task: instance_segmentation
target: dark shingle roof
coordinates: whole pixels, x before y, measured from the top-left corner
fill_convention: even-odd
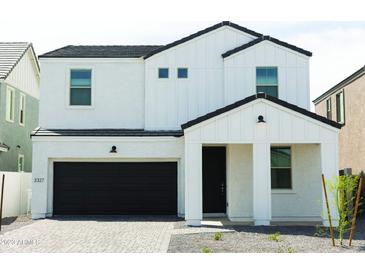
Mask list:
[[[6,79],[7,77],[17,64],[31,45],[31,43],[25,42],[0,42],[0,79]]]
[[[263,35],[254,31],[238,25],[229,21],[224,21],[219,23],[200,31],[178,40],[152,51],[145,56],[144,55],[144,59],[146,59],[156,54],[168,49],[176,46],[180,44],[184,43],[197,37],[224,26],[229,26],[238,30],[242,31],[251,35],[255,37],[260,37]]]
[[[111,46],[103,46],[105,45],[94,46],[78,45],[80,46],[73,45],[69,45],[46,53],[39,56],[39,58],[138,58],[143,56],[156,49],[162,47],[158,45],[133,45],[117,46],[119,45]]]
[[[155,137],[153,136],[161,137],[168,136],[175,137],[179,137],[183,135],[182,130],[155,130],[133,129],[50,129],[36,128],[31,134],[31,136],[76,136],[74,137],[80,136],[103,137],[103,136],[108,137]]]
[[[269,101],[273,102],[279,105],[302,114],[311,118],[329,125],[340,129],[343,125],[316,114],[312,112],[274,97],[267,95],[263,93],[260,93],[255,95],[250,96],[244,99],[216,110],[205,115],[201,116],[182,125],[181,126],[183,130],[207,120],[224,113],[251,102],[257,99],[265,99]]]
[[[240,51],[244,50],[255,45],[264,41],[270,41],[274,43],[305,55],[310,57],[311,55],[312,57],[312,53],[308,51],[303,49],[287,43],[279,40],[275,38],[268,36],[261,36],[261,37],[242,45],[234,49],[228,51],[222,54],[222,57],[225,58]]]
[[[338,91],[338,90],[343,88],[352,82],[361,77],[364,75],[365,75],[365,65],[349,76],[321,95],[314,100],[313,101],[314,104],[317,104],[333,94]]]

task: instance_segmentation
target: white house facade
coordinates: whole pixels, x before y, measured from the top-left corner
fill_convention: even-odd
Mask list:
[[[341,125],[310,112],[309,71],[310,52],[268,36],[263,35],[230,22],[225,21],[164,46],[68,46],[40,56],[41,72],[40,127],[33,132],[33,179],[32,214],[34,219],[57,215],[122,215],[126,214],[173,215],[184,217],[189,225],[199,226],[205,216],[225,216],[232,221],[245,221],[260,225],[268,225],[275,221],[322,221],[327,224],[321,184],[321,173],[330,179],[338,173],[338,133]],[[332,210],[333,216],[336,222],[336,211]]]

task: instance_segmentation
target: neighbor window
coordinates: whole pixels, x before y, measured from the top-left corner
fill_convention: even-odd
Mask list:
[[[336,110],[337,122],[340,123],[344,123],[345,121],[345,115],[344,98],[344,93],[342,90],[340,93],[336,94]]]
[[[331,98],[330,98],[326,100],[326,115],[327,119],[330,119],[331,121],[332,117],[332,105]]]
[[[7,87],[6,98],[6,120],[10,122],[14,122],[14,118],[15,102],[15,91],[13,88],[9,87]]]
[[[278,97],[278,77],[277,68],[275,67],[259,67],[257,68],[256,69],[256,92],[259,93],[264,93],[271,96],[276,97]]]
[[[24,171],[24,155],[19,154],[18,159],[18,171],[20,172]]]
[[[178,68],[177,73],[178,78],[188,78],[188,69],[186,68]]]
[[[292,189],[291,166],[291,147],[271,147],[271,189]]]
[[[19,123],[20,125],[24,125],[25,123],[25,96],[24,94],[20,94],[19,109]]]
[[[169,69],[167,68],[159,68],[158,71],[158,78],[163,79],[169,78]]]
[[[73,106],[91,106],[91,70],[81,69],[72,69],[70,75],[70,105]]]

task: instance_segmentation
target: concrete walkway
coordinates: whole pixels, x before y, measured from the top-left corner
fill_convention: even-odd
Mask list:
[[[170,239],[176,220],[175,218],[143,217],[114,217],[68,217],[53,219],[47,219],[35,221],[27,225],[4,233],[0,235],[0,252],[137,252],[167,252]]]

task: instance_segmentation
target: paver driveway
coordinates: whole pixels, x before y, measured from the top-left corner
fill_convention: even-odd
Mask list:
[[[27,225],[0,235],[0,252],[166,252],[168,248],[169,242],[176,218],[154,217],[67,217],[39,220]]]

